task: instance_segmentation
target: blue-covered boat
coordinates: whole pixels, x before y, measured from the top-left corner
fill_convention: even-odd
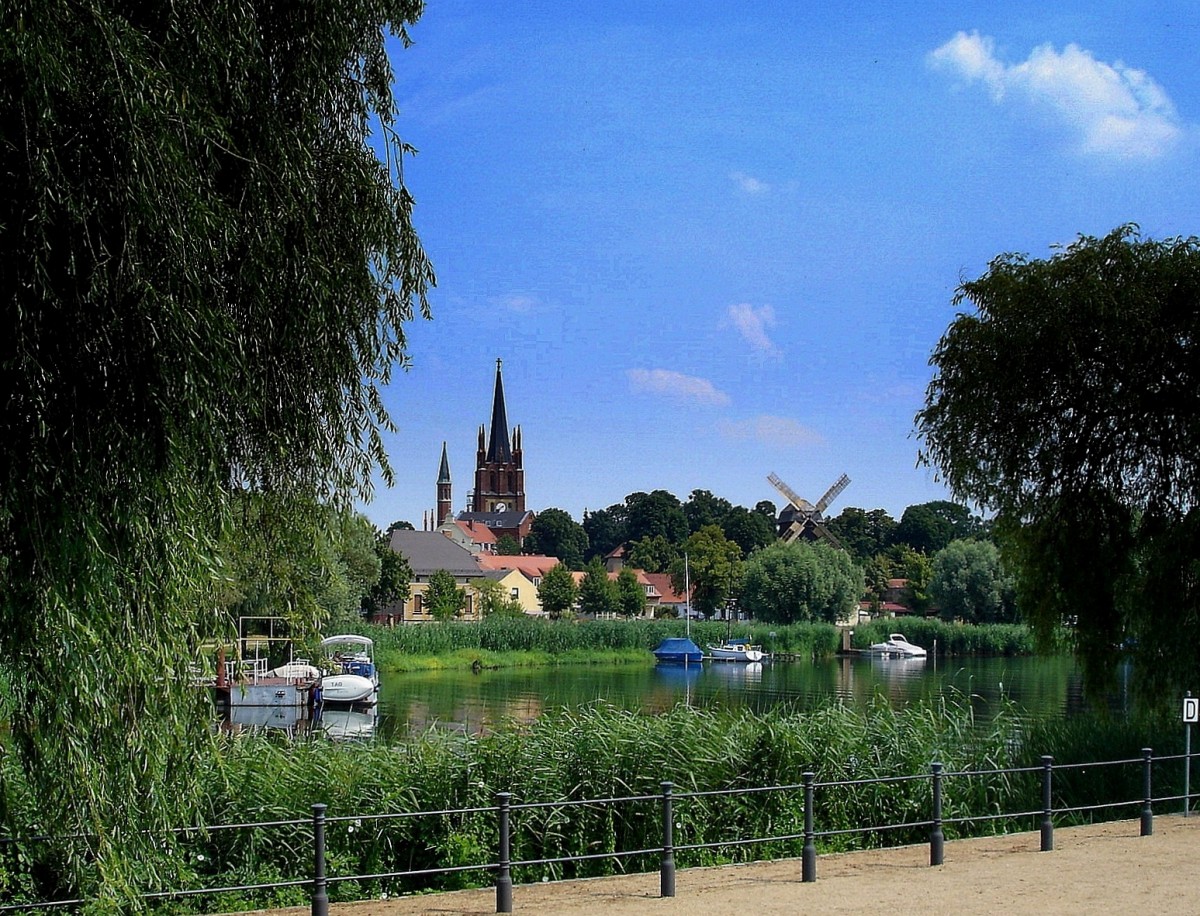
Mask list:
[[[659,664],[700,664],[703,657],[701,649],[689,638],[668,638],[663,640],[653,652]]]

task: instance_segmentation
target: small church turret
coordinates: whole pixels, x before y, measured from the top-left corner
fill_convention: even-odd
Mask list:
[[[453,515],[452,486],[448,460],[447,445],[444,440],[442,450],[439,474],[437,481],[437,494],[435,527],[439,526],[447,521]]]

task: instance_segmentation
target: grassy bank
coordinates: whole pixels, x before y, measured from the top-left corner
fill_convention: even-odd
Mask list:
[[[475,740],[432,735],[398,747],[279,742],[257,737],[224,739],[196,766],[207,796],[204,824],[307,820],[314,802],[328,803],[332,821],[326,838],[331,876],[473,864],[495,860],[495,816],[485,812],[374,821],[360,816],[426,810],[487,808],[500,790],[513,793],[515,802],[654,795],[665,778],[683,792],[799,783],[805,770],[815,770],[819,781],[856,781],[818,793],[814,817],[820,832],[916,821],[928,817],[929,781],[857,784],[873,777],[926,774],[935,759],[952,772],[1033,765],[1047,752],[1060,764],[1139,757],[1142,745],[1152,744],[1157,754],[1178,753],[1183,734],[1174,718],[1128,722],[1101,720],[1025,728],[1004,712],[981,734],[965,701],[925,703],[897,712],[882,701],[862,712],[832,704],[811,713],[696,710],[680,706],[662,716],[645,716],[601,706],[547,716],[524,728],[508,728]],[[146,865],[146,887],[252,884],[306,873],[308,830],[302,825],[164,835],[161,858]],[[661,841],[657,802],[651,801],[570,809],[547,807],[514,812],[513,859],[543,859],[615,849],[655,848]],[[679,798],[675,810],[678,845],[802,832],[804,811],[801,791]],[[1041,808],[1037,775],[949,777],[944,786],[944,816],[950,818]],[[0,903],[69,896],[72,889],[58,885],[56,842],[29,841],[0,845]],[[1067,770],[1055,775],[1056,805],[1081,805],[1140,796],[1140,769],[1128,767]],[[257,893],[234,892],[163,906],[162,912],[200,912],[305,902],[304,888]],[[489,880],[475,872],[455,876],[331,885],[332,898],[344,900]],[[800,840],[678,853],[679,866],[800,855]],[[38,824],[36,801],[23,793],[21,777],[5,754],[0,767],[11,822],[32,825],[24,833],[53,832]],[[823,838],[821,851],[927,840],[925,827]],[[516,881],[612,873],[621,866],[611,859],[528,867],[513,874]],[[947,827],[947,837],[1004,829],[1005,821]],[[1156,778],[1155,794],[1170,794],[1176,766],[1166,765]],[[651,858],[621,864],[628,869],[654,869]]]
[[[435,668],[508,667],[624,662],[652,663],[651,650],[665,638],[685,635],[684,620],[554,621],[541,619],[496,617],[477,622],[426,623],[392,628],[372,627],[366,631],[375,641],[378,662],[386,670],[405,671]],[[992,655],[1026,655],[1035,653],[1031,631],[1023,625],[994,625],[972,626],[946,623],[938,619],[908,618],[872,622],[855,628],[852,645],[860,649],[885,639],[890,632],[902,632],[914,643],[947,656]],[[771,653],[803,657],[830,657],[841,649],[842,630],[829,624],[807,623],[784,625],[738,622],[731,630],[737,636],[747,636]],[[691,638],[700,646],[721,642],[730,630],[724,622],[695,620],[690,626]]]

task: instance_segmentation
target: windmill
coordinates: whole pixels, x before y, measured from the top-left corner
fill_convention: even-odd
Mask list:
[[[786,544],[801,538],[811,541],[825,540],[833,546],[840,548],[840,542],[825,526],[822,513],[849,484],[851,479],[844,473],[837,480],[814,505],[801,497],[775,474],[771,472],[768,476],[769,482],[787,498],[791,508],[785,507],[780,515],[781,539]]]

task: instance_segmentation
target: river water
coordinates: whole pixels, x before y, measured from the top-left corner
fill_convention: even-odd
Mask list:
[[[683,702],[698,707],[749,708],[757,712],[776,707],[805,710],[832,700],[861,708],[882,698],[896,707],[941,697],[969,699],[981,723],[1007,703],[1028,718],[1062,717],[1084,708],[1081,675],[1070,657],[975,658],[914,660],[849,657],[811,661],[777,661],[760,664],[709,662],[689,668],[597,665],[557,668],[424,672],[386,675],[382,681],[377,732],[385,740],[398,740],[433,729],[476,735],[487,732],[507,721],[528,722],[552,710],[603,702],[619,708],[654,713]]]

